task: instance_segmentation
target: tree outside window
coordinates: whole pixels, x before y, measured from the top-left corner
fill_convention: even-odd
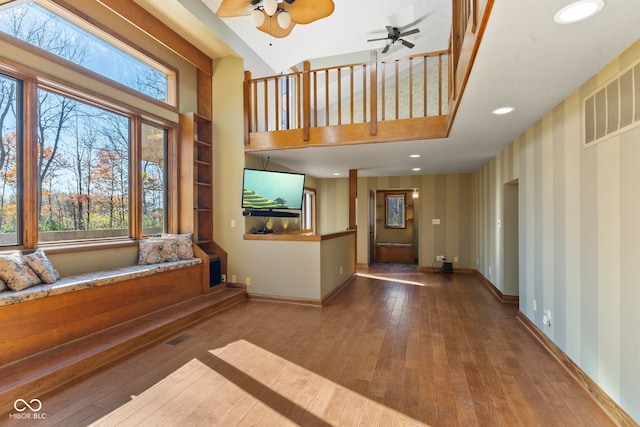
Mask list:
[[[129,223],[129,118],[117,114],[40,88],[38,92],[38,119],[39,221],[39,241],[75,240],[89,238],[128,236]]]

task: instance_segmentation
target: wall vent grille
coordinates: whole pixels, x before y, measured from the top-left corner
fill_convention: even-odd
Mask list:
[[[591,146],[640,125],[640,60],[621,72],[605,85],[601,87],[585,98],[584,103],[584,127],[585,147]]]
[[[189,339],[193,337],[194,335],[186,333],[184,333],[166,342],[166,344],[173,346],[176,346]]]

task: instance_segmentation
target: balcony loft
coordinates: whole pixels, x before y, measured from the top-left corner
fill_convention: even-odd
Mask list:
[[[448,50],[420,54],[388,61],[379,61],[375,50],[369,62],[312,70],[308,62],[304,63],[303,70],[281,75],[253,79],[249,71],[245,72],[244,87],[244,140],[245,152],[296,148],[444,138],[448,135],[476,53],[493,2],[489,0],[453,0],[453,26]]]

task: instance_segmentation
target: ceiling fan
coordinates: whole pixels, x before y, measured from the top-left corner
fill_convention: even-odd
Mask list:
[[[251,15],[255,26],[259,30],[277,38],[285,37],[290,34],[295,24],[307,24],[326,17],[332,14],[334,9],[333,0],[223,0],[215,14],[221,18]],[[275,17],[275,23],[270,19]]]
[[[403,39],[402,37],[418,33],[420,30],[417,28],[412,29],[407,31],[401,32],[399,28],[390,26],[386,26],[387,31],[388,33],[386,37],[372,39],[366,40],[369,42],[384,40],[388,40],[387,44],[382,51],[382,55],[383,54],[387,53],[392,45],[398,42],[410,49],[414,47],[414,44]]]

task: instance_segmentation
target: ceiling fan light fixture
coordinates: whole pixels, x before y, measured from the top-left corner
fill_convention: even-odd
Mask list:
[[[256,27],[258,27],[262,26],[265,20],[264,12],[260,9],[254,9],[251,14],[251,16],[253,23]]]
[[[278,24],[282,29],[286,29],[290,26],[291,22],[291,17],[289,13],[283,10],[277,14],[277,20]]]
[[[270,17],[274,15],[278,9],[278,1],[276,0],[263,0],[263,5],[265,13]]]
[[[604,6],[604,0],[578,0],[564,7],[557,12],[554,17],[554,22],[561,24],[568,24],[577,22],[588,18],[599,12]]]

